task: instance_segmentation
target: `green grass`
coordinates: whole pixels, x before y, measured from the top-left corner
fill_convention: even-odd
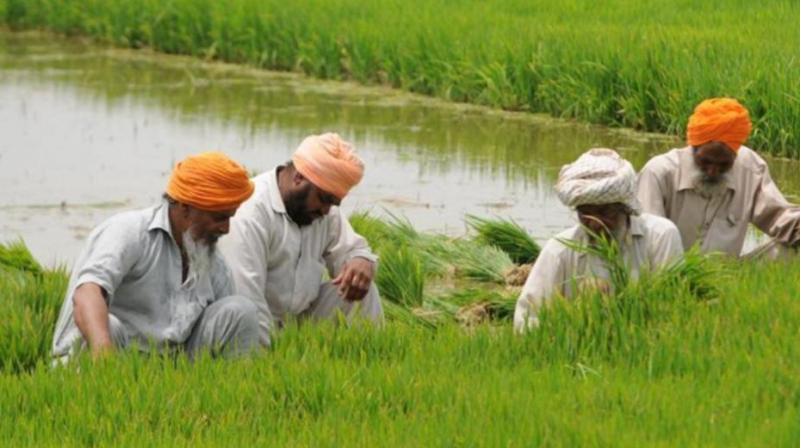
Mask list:
[[[800,44],[800,5],[790,0],[755,2],[720,0],[712,2],[615,0],[610,2],[525,0],[465,1],[434,0],[426,1],[303,0],[294,2],[255,0],[0,0],[0,12],[5,23],[15,29],[44,28],[71,35],[87,35],[105,42],[135,48],[146,46],[160,51],[249,64],[265,68],[303,72],[316,77],[386,85],[454,101],[474,103],[507,109],[539,112],[601,124],[681,135],[693,107],[705,97],[730,96],[739,98],[751,111],[755,127],[749,143],[759,150],[785,156],[800,157],[800,77],[796,50]]]
[[[745,263],[707,259],[693,251],[686,260],[659,274],[646,274],[642,282],[626,281],[611,297],[588,292],[574,301],[557,301],[540,313],[540,328],[522,337],[513,335],[509,319],[515,292],[479,282],[470,288],[454,288],[435,297],[426,293],[422,307],[410,308],[386,300],[389,322],[380,330],[367,325],[289,325],[276,340],[273,349],[253,359],[226,361],[203,358],[195,363],[123,352],[97,364],[83,358],[77,366],[53,369],[45,365],[47,349],[67,278],[64,272],[46,270],[38,275],[11,267],[0,268],[1,360],[19,359],[25,362],[4,362],[0,370],[0,438],[6,445],[195,445],[352,446],[566,446],[585,445],[796,446],[800,440],[800,377],[796,373],[800,327],[800,263]],[[489,324],[465,325],[456,314],[480,304],[495,314]],[[420,317],[424,309],[440,311],[440,318]],[[22,340],[43,341],[39,344],[8,343]],[[410,319],[397,319],[397,310]]]

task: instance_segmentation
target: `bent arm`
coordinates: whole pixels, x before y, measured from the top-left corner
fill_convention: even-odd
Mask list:
[[[781,193],[771,178],[769,171],[765,170],[760,184],[755,194],[753,208],[752,223],[762,231],[782,244],[789,245],[797,244],[800,239],[800,207],[790,204]]]
[[[109,326],[109,312],[104,290],[97,283],[84,283],[77,288],[73,296],[74,312],[74,319],[78,328],[90,347],[93,356],[97,356],[112,350],[113,346]]]

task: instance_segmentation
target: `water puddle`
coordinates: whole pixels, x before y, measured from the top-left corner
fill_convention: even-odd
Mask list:
[[[420,230],[462,234],[464,214],[512,217],[541,241],[574,222],[572,215],[555,197],[551,188],[559,168],[587,149],[600,146],[617,148],[639,168],[649,157],[681,143],[673,138],[635,133],[448,103],[389,90],[313,80],[289,74],[272,73],[222,64],[207,64],[188,58],[156,55],[145,51],[121,51],[43,36],[7,34],[0,35],[0,241],[22,237],[37,257],[47,263],[72,262],[91,228],[115,212],[154,204],[163,192],[172,164],[189,154],[212,149],[223,150],[257,174],[287,160],[306,134],[335,131],[354,143],[368,167],[363,182],[342,204],[346,211],[365,209],[405,216]],[[770,161],[775,179],[787,195],[800,192],[796,162]]]

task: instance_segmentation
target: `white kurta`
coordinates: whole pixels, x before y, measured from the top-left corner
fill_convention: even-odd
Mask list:
[[[333,312],[351,306],[333,294],[329,284],[323,282],[325,274],[334,279],[345,263],[355,257],[360,257],[376,262],[377,258],[372,252],[365,239],[356,233],[338,207],[332,207],[327,215],[313,221],[310,225],[301,227],[292,221],[288,215],[277,184],[277,170],[273,169],[254,178],[255,192],[238,210],[231,222],[230,233],[220,240],[219,246],[231,269],[237,293],[253,300],[259,311],[259,322],[262,338],[267,338],[274,324],[280,324],[286,315],[298,315],[305,313]],[[361,313],[375,321],[383,318],[377,290],[373,284],[368,295],[360,305]],[[340,306],[331,307],[317,302],[334,299],[343,302]]]
[[[588,236],[583,228],[577,225],[557,235],[545,244],[528,277],[517,302],[514,317],[514,329],[519,332],[538,325],[537,312],[546,301],[556,294],[568,298],[574,296],[573,283],[579,285],[582,279],[588,278],[609,279],[609,272],[602,261],[593,256],[573,250],[564,245],[561,240],[575,241],[584,244],[588,241]],[[620,242],[620,246],[626,265],[630,268],[631,278],[637,278],[642,269],[658,268],[682,256],[683,250],[680,235],[675,225],[665,218],[642,213],[640,216],[631,216],[627,232]]]

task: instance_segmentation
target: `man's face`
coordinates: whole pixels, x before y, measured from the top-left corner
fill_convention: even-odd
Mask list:
[[[219,238],[229,232],[230,220],[235,214],[236,208],[232,209],[220,211],[205,211],[190,207],[188,218],[188,223],[192,233],[192,237],[197,241],[204,242],[212,249]]]
[[[628,213],[627,208],[624,204],[618,203],[613,204],[591,205],[582,205],[577,207],[578,218],[583,226],[589,228],[594,234],[603,235],[609,238],[611,237],[626,224]]]
[[[708,184],[715,184],[720,182],[724,176],[732,167],[736,157],[736,153],[731,150],[727,145],[721,142],[713,141],[694,147],[693,154],[695,164],[702,174],[702,182]]]
[[[293,221],[299,226],[303,226],[310,225],[314,220],[322,217],[328,214],[332,206],[338,206],[341,201],[335,196],[320,189],[307,180],[304,179],[302,184],[294,191],[290,192],[285,202],[285,206],[288,214]]]

